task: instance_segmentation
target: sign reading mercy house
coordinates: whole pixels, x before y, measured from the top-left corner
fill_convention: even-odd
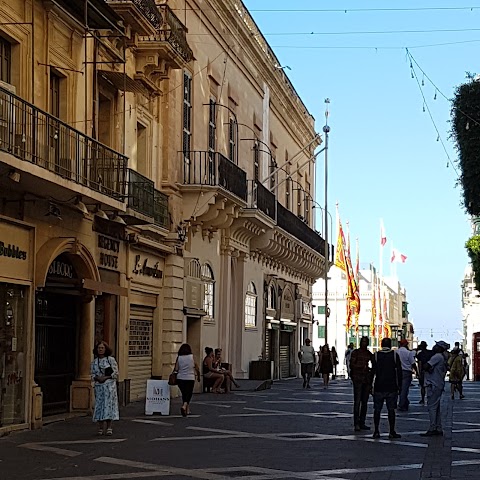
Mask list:
[[[103,235],[99,234],[97,238],[97,246],[99,250],[100,254],[99,259],[99,266],[116,270],[119,268],[118,261],[118,255],[120,251],[120,241]]]

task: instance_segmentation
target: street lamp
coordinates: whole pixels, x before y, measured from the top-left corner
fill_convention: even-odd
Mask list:
[[[329,310],[328,305],[328,281],[329,247],[327,239],[328,237],[328,219],[327,215],[328,211],[328,193],[327,189],[328,185],[328,147],[330,128],[328,124],[328,120],[329,112],[328,108],[331,100],[328,98],[324,100],[326,105],[325,116],[325,126],[322,128],[325,135],[324,162],[324,188],[325,198],[324,205],[325,211],[324,215],[325,227],[325,248],[324,252],[325,268],[325,343],[328,344],[328,314]]]

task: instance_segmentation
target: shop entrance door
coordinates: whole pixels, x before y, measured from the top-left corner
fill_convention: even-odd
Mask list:
[[[474,381],[480,381],[480,332],[478,332],[473,334],[473,347],[472,349],[473,353],[473,377]]]
[[[292,334],[291,332],[281,331],[280,334],[280,378],[284,378],[288,377],[293,376],[291,370],[291,344]]]
[[[70,401],[70,387],[75,377],[76,363],[77,312],[78,301],[76,297],[69,295],[47,293],[37,294],[36,301],[35,350],[35,380],[41,388],[43,395],[43,416],[68,412]]]

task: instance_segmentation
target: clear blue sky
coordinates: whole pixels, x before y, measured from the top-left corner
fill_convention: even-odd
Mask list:
[[[386,47],[403,47],[478,40],[478,42],[410,49],[411,53],[426,73],[449,99],[453,96],[454,87],[464,81],[466,71],[479,73],[480,31],[420,33],[325,35],[268,35],[269,33],[386,31],[401,30],[480,29],[480,1],[444,0],[363,1],[343,0],[328,2],[317,0],[243,0],[281,62],[290,67],[286,72],[317,122],[317,130],[321,131],[324,121],[324,98],[330,97],[329,201],[333,214],[335,202],[339,202],[342,223],[349,220],[352,239],[359,237],[361,263],[379,263],[379,219],[383,217],[388,239],[384,260],[384,273],[388,273],[391,242],[408,257],[406,265],[398,265],[398,277],[407,290],[410,313],[420,337],[429,341],[431,328],[436,339],[443,335],[451,341],[461,339],[454,331],[461,330],[461,298],[460,285],[468,259],[463,246],[470,233],[469,221],[460,205],[461,189],[455,187],[456,175],[452,167],[446,168],[448,159],[427,112],[423,113],[423,100],[418,86],[411,73],[404,49],[382,49]],[[424,93],[451,160],[458,158],[449,139],[450,104],[439,93],[434,101],[435,89],[425,78]],[[454,11],[379,12],[322,13],[308,12],[256,12],[255,9],[312,9],[457,7],[478,5],[478,10]],[[371,46],[379,49],[305,49],[306,47],[348,47]],[[323,205],[323,174],[319,174],[318,199]],[[423,74],[416,68],[421,83]],[[323,159],[318,165],[323,170]]]

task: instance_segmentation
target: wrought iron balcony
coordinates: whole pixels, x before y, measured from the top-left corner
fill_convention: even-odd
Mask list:
[[[246,172],[232,162],[219,152],[197,151],[181,152],[184,160],[184,184],[189,185],[198,185],[217,186],[226,190],[245,202],[247,201],[247,187]]]
[[[0,86],[0,151],[6,152],[26,162],[36,165],[76,184],[84,186],[115,199],[122,201],[125,193],[127,162],[127,157],[104,145],[33,105],[4,88]]]
[[[325,251],[325,240],[316,232],[312,229],[302,220],[278,202],[277,203],[277,225],[295,237],[320,254],[324,255]]]
[[[126,193],[126,203],[128,208],[146,217],[141,223],[153,223],[152,220],[154,216],[154,182],[141,174],[131,169],[128,169],[128,177]],[[135,220],[126,219],[127,223],[134,224]]]
[[[141,35],[149,35],[161,28],[162,22],[162,17],[154,0],[107,0],[107,2],[114,11],[119,15]]]
[[[249,186],[249,207],[258,209],[275,221],[276,219],[276,206],[277,204],[275,195],[259,182],[254,180],[248,180]]]
[[[156,7],[160,17],[160,23],[156,28],[156,34],[148,36],[143,36],[139,38],[140,43],[138,48],[142,49],[146,43],[151,43],[168,44],[169,48],[167,53],[173,53],[181,57],[182,61],[186,63],[190,62],[193,58],[193,53],[187,41],[187,29],[179,19],[167,5],[158,5]],[[182,68],[181,63],[172,63],[178,68]]]
[[[168,230],[170,226],[169,214],[168,209],[168,196],[165,194],[155,189],[154,192],[154,220],[155,224]]]

